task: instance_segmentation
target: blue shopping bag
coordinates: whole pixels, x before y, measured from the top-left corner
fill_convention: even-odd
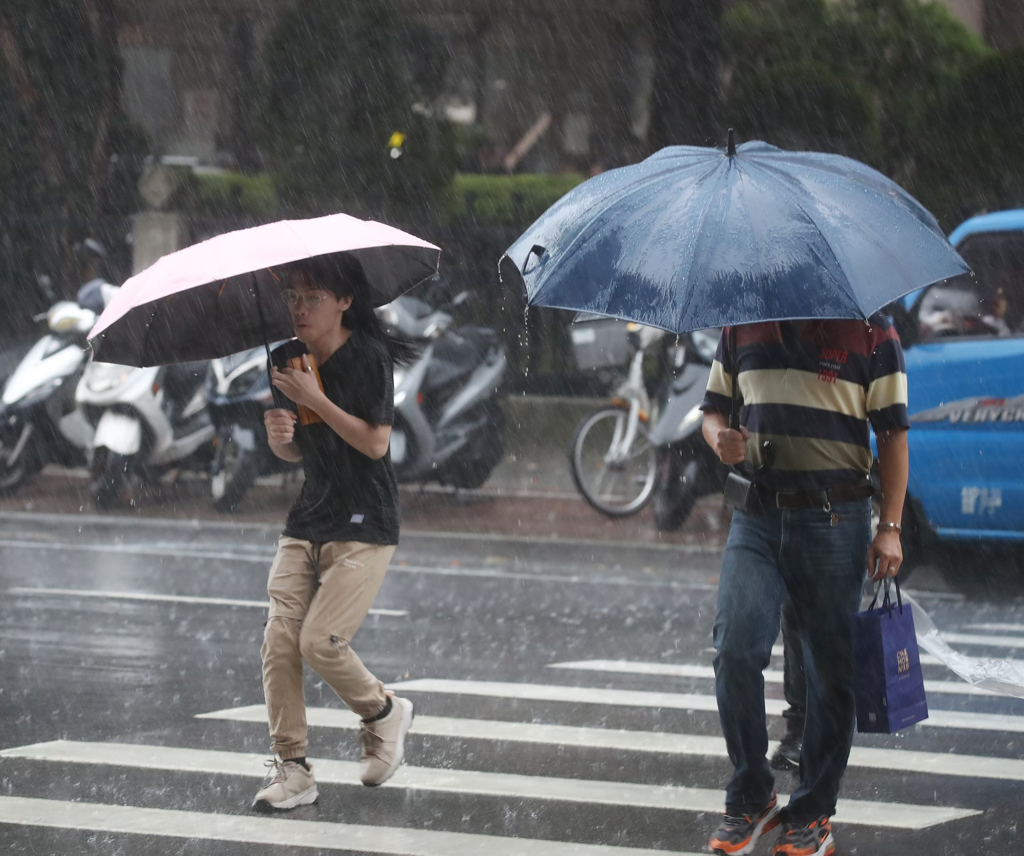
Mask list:
[[[874,608],[878,592],[867,610],[854,616],[855,633],[857,730],[863,733],[892,733],[928,718],[928,710],[911,607],[903,605],[897,581],[896,588],[897,606],[891,604],[888,579],[881,608]]]

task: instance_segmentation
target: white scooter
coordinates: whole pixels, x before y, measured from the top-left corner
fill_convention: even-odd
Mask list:
[[[88,357],[86,336],[97,318],[94,312],[71,301],[62,301],[55,304],[45,315],[49,331],[26,354],[8,379],[0,397],[0,493],[12,494],[49,462],[69,467],[84,465],[93,430],[75,406],[74,390]]]
[[[133,502],[140,486],[173,469],[208,471],[213,452],[214,427],[208,411],[205,384],[208,362],[141,368],[94,362],[86,368],[76,392],[76,400],[91,425],[95,426],[90,466],[91,492],[98,507],[105,508]]]

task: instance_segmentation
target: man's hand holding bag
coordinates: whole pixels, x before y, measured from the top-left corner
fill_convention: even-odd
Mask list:
[[[891,604],[889,581],[884,582],[885,593],[881,607],[873,609],[878,593],[867,610],[854,616],[856,676],[855,681],[857,728],[860,733],[892,733],[928,718],[927,703],[911,607],[903,605],[898,582],[895,582],[897,605]]]

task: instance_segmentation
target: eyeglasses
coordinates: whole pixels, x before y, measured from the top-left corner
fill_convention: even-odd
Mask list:
[[[294,309],[300,304],[310,309],[315,309],[321,305],[328,296],[328,294],[322,291],[317,291],[301,294],[293,289],[285,289],[280,293],[283,300],[290,309]]]

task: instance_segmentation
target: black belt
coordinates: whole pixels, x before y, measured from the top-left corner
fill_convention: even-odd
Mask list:
[[[757,485],[757,491],[764,508],[797,509],[817,507],[827,510],[834,504],[868,498],[874,494],[874,488],[868,481],[819,491],[772,491]]]

